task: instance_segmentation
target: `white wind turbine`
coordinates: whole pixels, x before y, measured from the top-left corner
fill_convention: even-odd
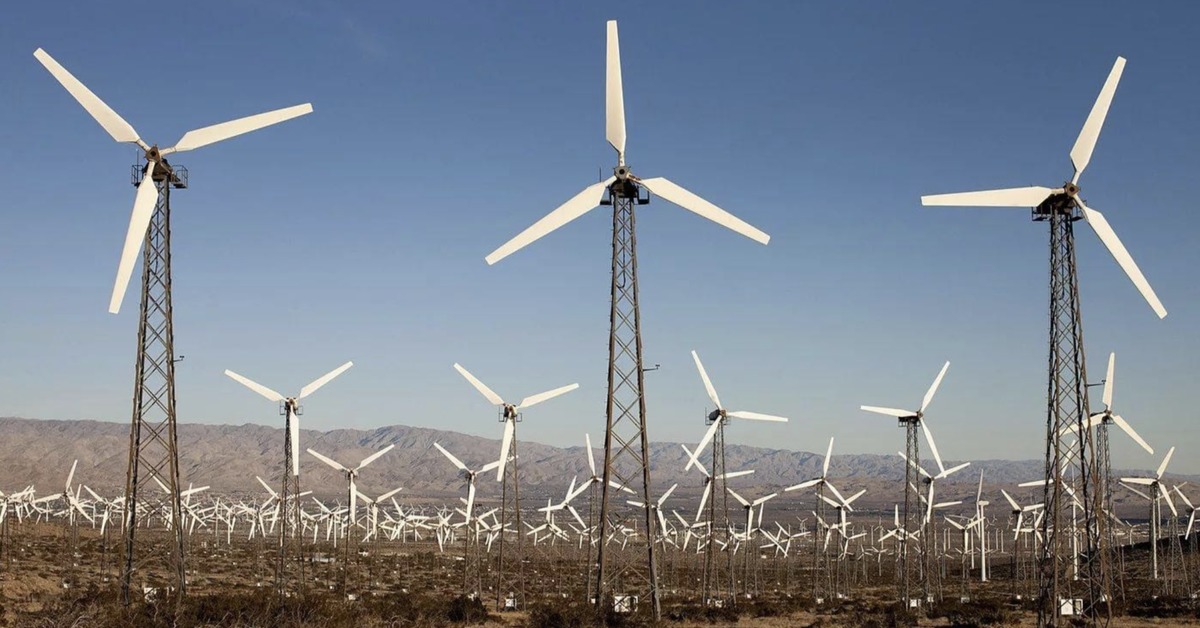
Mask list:
[[[1115,424],[1147,452],[1153,456],[1154,450],[1132,427],[1126,420],[1119,415],[1114,413],[1112,408],[1114,392],[1115,362],[1115,351],[1110,356],[1104,382],[1103,401],[1105,407],[1102,412],[1094,413],[1089,417],[1088,424],[1089,428],[1104,424]],[[1077,426],[1073,424],[1063,429],[1072,432],[1077,431]]]
[[[1079,179],[1090,160],[1126,63],[1124,58],[1118,57],[1070,153],[1074,171],[1073,178],[1058,189],[1038,186],[922,196],[922,205],[929,206],[1014,207],[1024,208],[1037,207],[1053,196],[1064,196],[1082,212],[1082,216],[1158,316],[1163,319],[1168,312],[1102,213],[1086,206],[1080,195]]]
[[[360,471],[365,467],[394,448],[396,444],[390,444],[385,448],[363,459],[358,465],[351,469],[309,448],[306,451],[335,470],[343,472],[347,480],[349,511],[349,525],[356,525],[357,490],[356,479]]]
[[[105,130],[116,142],[136,144],[143,150],[147,164],[147,172],[137,190],[129,225],[108,310],[114,314],[118,312],[151,221],[159,194],[151,174],[156,170],[172,173],[165,157],[170,154],[193,150],[313,112],[311,104],[304,104],[255,115],[186,132],[174,146],[160,149],[143,141],[135,129],[47,53],[39,47],[34,53],[35,57],[72,96]]]
[[[488,463],[477,470],[471,470],[460,460],[444,448],[438,442],[433,444],[447,459],[459,469],[463,477],[467,480],[468,496],[466,502],[465,518],[464,522],[469,525],[471,521],[471,514],[473,509],[476,490],[476,478],[478,474],[485,473],[502,464],[503,460],[498,460]]]
[[[702,198],[664,178],[641,179],[633,174],[625,159],[626,137],[623,95],[617,21],[607,21],[606,108],[606,139],[617,152],[617,166],[613,169],[614,176],[589,186],[488,255],[485,259],[490,266],[600,205],[606,190],[615,184],[631,188],[636,195],[636,188],[641,187],[674,204],[765,245],[769,242],[770,236]]]
[[[1166,502],[1174,517],[1178,517],[1178,512],[1170,496],[1170,491],[1163,486],[1161,481],[1176,447],[1171,447],[1152,478],[1136,477],[1126,477],[1120,479],[1126,486],[1149,500],[1151,512],[1150,521],[1150,540],[1152,547],[1152,569],[1154,578],[1158,579],[1158,561],[1157,542],[1160,538],[1159,531],[1162,517],[1161,513],[1160,500]],[[1130,484],[1148,487],[1149,496],[1129,486]]]
[[[707,393],[715,408],[707,417],[711,424],[701,441],[690,455],[688,462],[685,466],[685,471],[690,469],[692,465],[702,467],[698,459],[715,435],[719,429],[723,429],[724,424],[730,417],[751,420],[774,422],[787,422],[788,418],[741,410],[729,411],[722,404],[713,385],[694,349],[691,353]],[[725,440],[721,438],[722,446]]]
[[[519,415],[519,411],[579,388],[578,382],[572,384],[523,398],[519,404],[509,404],[459,364],[455,363],[454,368],[479,392],[493,405],[501,408],[503,419],[505,424],[497,472],[497,481],[502,480],[511,445],[515,435],[515,424]]]
[[[927,391],[918,410],[914,411],[887,407],[867,406],[860,406],[861,410],[894,417],[903,422],[911,425],[915,424],[921,427],[940,471],[945,471],[938,450],[930,432],[924,420],[925,412],[937,391],[950,365],[949,361],[947,361]]]
[[[227,369],[223,373],[251,390],[273,402],[282,403],[286,417],[286,436],[289,440],[291,455],[291,473],[293,477],[299,476],[299,445],[298,441],[300,401],[313,393],[348,369],[353,366],[353,362],[349,361],[301,388],[299,394],[294,397],[286,397],[275,391]]]
[[[655,504],[650,505],[651,510],[653,510],[661,526],[662,533],[665,537],[668,528],[667,523],[662,511],[662,506],[678,486],[677,482],[661,495]],[[642,502],[631,500],[627,500],[627,504],[640,508],[645,508],[648,506]]]
[[[753,525],[754,517],[754,508],[761,506],[770,500],[778,496],[778,492],[772,493],[762,497],[752,500],[748,500],[737,493],[730,488],[726,487],[727,492],[735,498],[742,506],[745,510],[747,520],[745,533],[748,539],[755,526]]]
[[[74,460],[72,466],[65,483],[63,495],[68,502],[71,523],[75,523],[75,512],[77,512],[90,522],[94,522],[92,516],[87,513],[78,499],[78,489],[72,491],[72,482],[77,466],[78,460]]]

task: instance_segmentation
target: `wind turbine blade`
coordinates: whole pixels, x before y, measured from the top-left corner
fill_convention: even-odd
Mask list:
[[[694,453],[684,444],[680,444],[681,449],[685,452],[686,457],[690,460],[696,457]],[[696,466],[705,477],[711,477],[711,475],[706,468],[701,465]]]
[[[834,437],[831,437],[823,463],[822,470],[822,479],[826,478],[828,474],[828,470],[830,462],[832,449],[834,441]]]
[[[1036,207],[1057,191],[1049,188],[1038,186],[931,195],[925,195],[921,197],[922,205],[927,206],[993,207]]]
[[[305,450],[315,457],[336,470],[346,472],[350,470],[339,463],[309,448]]]
[[[1167,311],[1131,256],[1126,249],[1105,218],[1100,212],[1083,205],[1081,200],[1075,197],[1082,211],[1087,222],[1151,307],[1160,318],[1165,318]]]
[[[586,450],[587,452],[589,468],[593,477],[597,476],[596,470],[593,449],[590,440],[590,434],[585,433]]]
[[[832,483],[826,482],[826,487],[830,489],[830,490],[841,504],[844,505],[847,503],[844,497],[841,493]]]
[[[664,178],[641,179],[640,183],[652,192],[668,201],[736,232],[764,245],[768,244],[770,236],[726,211],[686,190],[674,183]]]
[[[435,442],[434,445],[440,452],[458,468],[463,471],[469,471],[469,469],[456,457],[445,449],[439,444]]]
[[[1090,161],[1098,136],[1105,121],[1106,117],[1125,65],[1126,61],[1123,57],[1118,57],[1098,96],[1096,101],[1083,126],[1075,144],[1071,150],[1070,155],[1075,171],[1073,182],[1077,182],[1080,176]]]
[[[259,476],[255,476],[256,478],[268,493],[273,497],[277,497],[277,493]]]
[[[485,258],[487,264],[492,265],[598,206],[603,197],[604,191],[616,178],[611,177],[603,181],[589,186],[494,251]]]
[[[1126,477],[1124,478],[1120,478],[1120,481],[1124,483],[1136,484],[1140,485],[1149,486],[1153,485],[1156,481],[1156,480],[1148,478]]]
[[[815,485],[821,482],[821,478],[814,478],[789,487],[785,488],[785,492],[789,492],[794,490],[798,490],[810,487]]]
[[[1149,501],[1152,501],[1148,494],[1127,484],[1127,482],[1134,480],[1141,480],[1141,478],[1121,478],[1120,481],[1123,487]],[[1149,485],[1153,483],[1153,481],[1147,480],[1144,484]]]
[[[941,472],[945,472],[945,468],[937,448],[934,440],[925,420],[921,419],[919,423],[929,444],[935,460]]]
[[[152,175],[157,162],[148,162],[147,171],[137,190],[128,228],[109,305],[109,312],[113,314],[118,313],[134,268],[142,248],[159,196],[158,190]]]
[[[1178,517],[1178,512],[1170,495],[1170,490],[1163,489],[1159,491],[1163,498],[1167,503],[1172,513],[1173,517]]]
[[[742,471],[728,472],[720,475],[718,479],[730,479],[743,476],[748,475],[755,473],[755,470],[744,470]]]
[[[1135,432],[1128,422],[1127,422],[1119,415],[1114,414],[1110,416],[1115,424],[1126,433],[1144,449],[1151,454],[1155,453],[1153,450],[1143,438]]]
[[[227,369],[223,372],[229,377],[240,383],[246,387],[271,401],[276,402],[284,401],[285,397],[277,392],[253,381],[230,370]]]
[[[1175,485],[1174,489],[1177,494],[1187,506],[1190,509],[1195,509],[1194,505],[1192,503],[1181,490],[1180,485]]]
[[[576,389],[580,386],[577,382],[569,385],[565,386],[524,398],[518,405],[517,408],[527,408],[542,402],[561,395]]]
[[[40,47],[32,54],[103,128],[116,142],[135,142],[145,147],[134,128]]]
[[[402,490],[402,487],[398,487],[380,496],[375,500],[378,502],[382,502],[390,498]]]
[[[950,361],[947,361],[927,391],[920,407],[920,412],[923,414],[934,396],[942,381],[950,365]]]
[[[302,399],[308,396],[348,369],[353,366],[353,362],[349,361],[344,364],[307,385],[302,388],[297,398]]]
[[[73,477],[77,468],[78,460],[74,460],[67,479],[65,486],[67,491],[69,491],[72,484]]]
[[[500,459],[486,464],[480,468],[479,473],[485,473],[491,470],[497,468],[501,463]]]
[[[359,465],[355,469],[355,471],[359,470],[365,467],[375,460],[392,450],[395,446],[395,443],[389,445],[385,448],[369,456],[361,461]]]
[[[746,411],[734,411],[726,413],[730,416],[743,419],[763,421],[780,422],[787,422],[788,418]]]
[[[497,474],[496,479],[498,482],[502,480],[505,469],[509,451],[514,434],[515,426],[514,418],[505,419],[505,423],[500,454],[498,459]]]
[[[695,350],[693,349],[692,354],[694,361],[702,380],[704,386],[708,395],[718,410],[724,409],[721,403],[713,385]],[[699,454],[700,447],[697,452]]]
[[[618,153],[622,163],[625,150],[626,138],[622,80],[617,22],[611,19],[607,24],[606,79],[606,139]]]
[[[914,416],[918,413],[911,411],[893,408],[869,406],[860,406],[861,410],[884,415],[900,418]]]
[[[945,470],[938,474],[937,479],[946,477],[968,466],[970,466],[971,462],[965,462]]]
[[[695,520],[697,523],[700,522],[704,508],[713,489],[713,485],[709,483],[702,492],[701,500],[697,512]]]
[[[1175,450],[1175,447],[1171,447],[1168,452],[1166,456],[1158,468],[1156,473],[1156,477],[1160,480],[1164,473]]]
[[[228,139],[301,116],[311,113],[313,109],[310,103],[290,107],[250,116],[190,131],[182,136],[175,146],[162,151],[163,155],[191,150]]]
[[[1000,489],[1002,493],[1011,506],[1014,511],[1020,511],[1021,507],[1017,503],[1004,489]]]
[[[685,466],[685,472],[694,464],[698,467],[702,467],[699,461],[699,457],[703,452],[704,448],[709,444],[714,436],[717,429],[721,423],[721,419],[717,418],[712,424],[705,434],[702,440],[693,452],[688,462]]]
[[[727,492],[731,495],[735,497],[743,506],[748,507],[750,506],[750,502],[745,499],[730,488],[726,487]]]
[[[772,499],[779,495],[776,492],[757,499],[752,502],[751,506],[759,506]]]
[[[289,437],[291,445],[291,452],[299,452],[298,446],[299,416],[289,408],[288,426],[289,432]],[[298,477],[299,473],[299,455],[292,454],[292,471],[293,477]]]
[[[504,404],[503,399],[463,367],[456,362],[453,367],[478,391],[490,402],[494,405],[499,406]]]
[[[1103,402],[1107,410],[1112,406],[1113,389],[1113,383],[1115,372],[1115,352],[1111,352],[1107,368],[1103,393]]]
[[[674,491],[678,485],[677,483],[671,486],[657,501],[657,505],[660,509],[663,504],[670,496]]]

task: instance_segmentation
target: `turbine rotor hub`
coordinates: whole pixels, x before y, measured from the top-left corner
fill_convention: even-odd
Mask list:
[[[1080,188],[1076,183],[1070,182],[1064,183],[1064,193],[1068,196],[1075,196],[1079,194]]]
[[[622,163],[613,169],[615,178],[620,181],[624,181],[628,179],[632,176],[632,172],[629,166],[623,163]]]

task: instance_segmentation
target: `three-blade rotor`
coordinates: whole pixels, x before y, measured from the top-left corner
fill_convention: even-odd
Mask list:
[[[454,363],[454,368],[478,391],[492,404],[504,409],[505,423],[497,472],[497,481],[502,480],[515,431],[515,424],[518,411],[535,405],[579,388],[578,382],[523,398],[519,404],[508,404],[497,394],[458,363]],[[589,460],[591,455],[591,451],[589,446]]]
[[[912,421],[918,423],[921,427],[940,471],[946,472],[935,442],[929,429],[924,420],[924,414],[935,395],[949,368],[951,362],[947,361],[942,368],[923,397],[919,410],[913,411],[887,407],[865,406],[860,406],[861,410]]]
[[[143,179],[138,187],[110,301],[109,311],[114,314],[118,313],[158,201],[159,193],[155,180],[162,177],[156,174],[156,169],[170,170],[163,158],[168,154],[192,150],[304,115],[312,112],[312,105],[307,103],[243,118],[186,132],[174,146],[160,149],[143,141],[133,127],[45,51],[39,47],[33,55],[69,93],[116,142],[134,143],[145,151],[147,166]]]
[[[1167,311],[1131,256],[1102,213],[1086,205],[1080,196],[1078,183],[1082,174],[1090,162],[1100,132],[1105,120],[1126,62],[1124,58],[1118,57],[1070,152],[1074,172],[1071,180],[1061,188],[1029,187],[921,196],[922,204],[926,206],[1037,207],[1054,195],[1065,195],[1079,209],[1083,217],[1159,318],[1165,318]]]
[[[748,411],[729,411],[723,406],[711,381],[696,351],[692,350],[692,356],[706,391],[716,409],[708,416],[711,424],[701,441],[691,454],[685,468],[685,472],[693,465],[703,468],[698,458],[711,441],[722,422],[731,417],[740,419],[773,422],[787,422],[788,418]]]
[[[615,183],[627,183],[643,187],[663,199],[765,245],[769,242],[769,235],[665,178],[640,179],[632,174],[625,161],[626,132],[621,65],[617,22],[610,20],[607,24],[605,78],[605,138],[617,153],[617,166],[614,170],[614,176],[589,186],[488,255],[485,259],[490,266],[597,207],[603,199],[605,190]]]
[[[288,437],[290,442],[292,454],[292,476],[299,476],[299,415],[297,411],[298,401],[310,395],[353,366],[353,362],[349,361],[301,388],[300,392],[296,397],[288,399],[279,393],[230,370],[225,370],[226,375],[258,394],[274,402],[287,402],[286,408],[288,424]]]

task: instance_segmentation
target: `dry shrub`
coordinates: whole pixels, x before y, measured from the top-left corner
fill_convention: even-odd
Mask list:
[[[984,598],[965,603],[955,600],[948,599],[929,608],[929,617],[934,618],[945,618],[951,626],[962,628],[972,628],[984,626],[1006,625],[1016,623],[1017,618],[1000,600]]]
[[[405,594],[370,596],[358,602],[347,602],[339,596],[316,592],[303,596],[280,598],[271,588],[217,594],[189,596],[178,609],[166,599],[156,603],[135,602],[126,607],[121,604],[119,590],[92,587],[20,619],[20,624],[42,628],[73,628],[77,626],[119,626],[123,628],[156,628],[162,626],[196,627],[205,626],[235,628],[269,626],[284,628],[308,628],[312,627],[349,628],[384,626],[391,628],[429,628],[465,624],[478,625],[488,622],[491,618],[480,601],[459,597],[449,601]]]

